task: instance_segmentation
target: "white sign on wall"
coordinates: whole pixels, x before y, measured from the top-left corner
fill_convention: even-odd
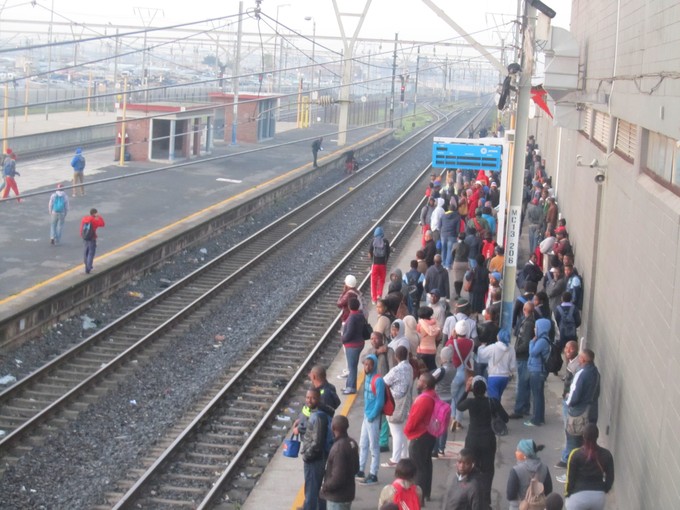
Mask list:
[[[511,206],[509,209],[506,255],[506,263],[508,267],[517,267],[517,262],[519,251],[520,228],[521,216],[521,206]]]

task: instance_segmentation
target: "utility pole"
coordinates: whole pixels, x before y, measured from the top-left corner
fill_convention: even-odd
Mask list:
[[[48,32],[48,76],[46,88],[45,116],[45,120],[49,120],[49,113],[50,91],[51,74],[52,56],[53,31],[54,13],[54,0],[52,0],[51,4],[50,15],[50,22]]]
[[[395,91],[395,86],[397,63],[398,33],[395,33],[395,38],[393,56],[392,74],[391,87],[390,104],[389,121],[390,128],[394,127],[394,113]]]
[[[156,16],[159,12],[163,13],[163,9],[135,7],[133,10],[140,16],[144,29],[143,47],[142,56],[142,85],[144,92],[144,98],[145,104],[148,103],[148,85],[147,52],[148,54],[147,41],[148,29],[153,22]]]
[[[528,122],[531,88],[531,79],[533,72],[533,63],[534,32],[536,21],[536,9],[526,1],[523,22],[523,50],[520,65],[519,86],[517,96],[515,131],[515,141],[509,152],[513,155],[510,186],[510,201],[508,210],[506,247],[501,325],[503,329],[510,330],[513,304],[515,294],[517,265],[519,250],[520,228],[525,157],[524,150],[527,140]]]
[[[242,0],[239,3],[239,13],[237,33],[236,53],[235,57],[232,80],[233,93],[232,134],[232,139],[231,144],[236,146],[237,142],[238,110],[239,86],[240,58],[242,35],[243,3]]]
[[[416,67],[415,76],[414,90],[413,109],[413,116],[416,116],[417,103],[418,85],[419,76],[420,54],[420,46],[418,46],[417,51]]]

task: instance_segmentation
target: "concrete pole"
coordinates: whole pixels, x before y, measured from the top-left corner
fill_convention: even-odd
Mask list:
[[[242,35],[243,3],[242,0],[239,3],[239,14],[237,34],[237,39],[236,52],[234,64],[234,69],[232,79],[233,91],[234,93],[233,98],[232,139],[231,144],[236,146],[237,142],[238,110],[239,80],[240,66],[240,58]]]
[[[504,282],[501,324],[501,328],[510,330],[512,322],[512,311],[516,290],[516,279],[519,250],[521,212],[522,204],[525,156],[525,149],[527,138],[529,106],[530,105],[531,79],[533,71],[533,51],[527,52],[527,48],[533,48],[534,42],[533,38],[536,21],[536,9],[527,3],[525,5],[525,14],[523,22],[523,28],[524,50],[521,65],[522,70],[520,75],[517,105],[514,151],[512,164],[509,195],[510,199],[506,229],[507,235],[506,241],[505,266],[503,277]]]
[[[413,111],[413,116],[416,117],[417,104],[418,86],[419,76],[420,54],[420,46],[418,46],[417,53],[416,65],[415,78],[414,88]]]
[[[338,146],[342,146],[346,144],[347,138],[347,132],[349,121],[349,110],[350,86],[352,79],[352,53],[344,52],[345,57],[343,63],[342,85],[339,94],[340,109],[339,116]]]
[[[390,101],[389,116],[389,127],[392,128],[394,127],[394,114],[395,92],[395,83],[396,77],[397,59],[398,33],[395,33],[395,38],[393,54],[392,76],[391,85]]]
[[[119,166],[124,166],[125,162],[126,132],[126,123],[127,101],[127,76],[125,76],[123,85],[122,98],[122,118],[120,136],[120,142]]]

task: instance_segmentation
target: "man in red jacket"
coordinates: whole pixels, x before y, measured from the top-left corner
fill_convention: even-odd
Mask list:
[[[92,208],[89,215],[84,216],[81,221],[80,234],[84,242],[84,255],[85,273],[88,274],[93,270],[93,261],[95,256],[97,243],[96,244],[97,237],[96,232],[99,227],[104,227],[105,225],[104,219],[99,215],[96,208]],[[91,234],[87,232],[91,230]]]
[[[435,379],[431,373],[427,372],[420,376],[416,384],[420,394],[413,403],[404,428],[405,435],[410,440],[409,449],[409,456],[417,467],[415,483],[422,488],[424,500],[429,500],[431,495],[432,475],[432,452],[436,438],[427,431],[434,409],[437,396],[435,390]]]

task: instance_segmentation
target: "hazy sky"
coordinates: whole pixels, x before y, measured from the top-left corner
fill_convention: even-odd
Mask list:
[[[4,19],[34,19],[49,20],[51,6],[54,5],[54,19],[79,23],[91,22],[120,24],[147,25],[152,21],[154,27],[236,14],[238,10],[238,0],[195,0],[191,1],[167,0],[119,0],[109,1],[77,0],[37,0],[34,7],[28,0],[0,0],[0,22]],[[442,40],[458,36],[420,0],[372,0],[360,37],[374,37],[393,39],[396,31],[401,38],[428,41]],[[437,4],[458,23],[481,40],[496,43],[509,31],[509,24],[517,8],[516,0],[436,0]],[[276,17],[278,5],[279,19],[283,24],[311,35],[312,23],[303,19],[308,16],[315,17],[317,35],[340,35],[331,0],[262,0],[261,9],[272,18]],[[558,14],[553,23],[568,29],[571,0],[545,0]],[[360,12],[366,0],[338,0],[342,12]],[[244,0],[244,9],[254,9],[256,0]],[[243,30],[255,30],[254,21],[245,25]]]

